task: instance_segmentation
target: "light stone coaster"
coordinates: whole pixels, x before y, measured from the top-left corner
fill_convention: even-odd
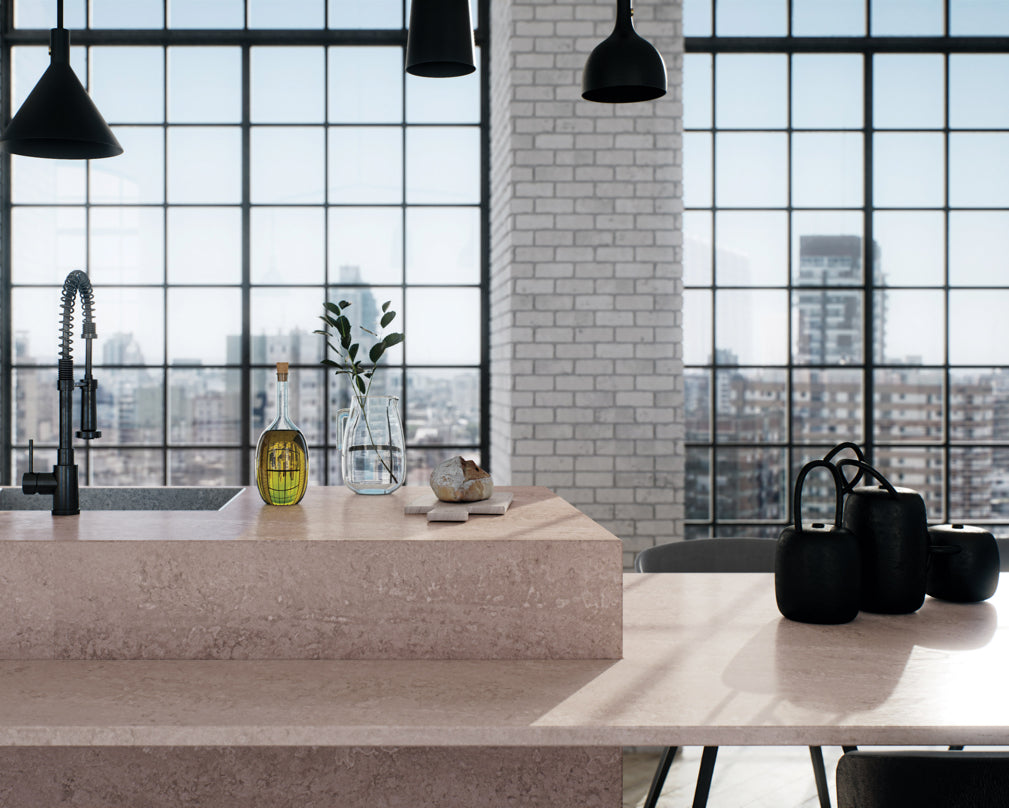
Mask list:
[[[433,492],[416,499],[404,506],[404,513],[408,515],[413,514],[427,514],[427,521],[452,521],[463,522],[467,521],[470,514],[489,515],[504,515],[513,499],[513,494],[509,492],[495,492],[488,499],[474,502],[464,502],[452,503],[440,501]]]

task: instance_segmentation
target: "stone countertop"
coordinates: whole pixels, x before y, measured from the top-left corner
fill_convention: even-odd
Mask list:
[[[302,502],[295,506],[265,506],[254,487],[245,490],[220,511],[84,511],[74,516],[53,517],[48,511],[0,511],[0,540],[81,541],[141,540],[239,540],[254,541],[307,540],[460,541],[473,540],[518,541],[541,540],[547,530],[552,539],[590,541],[619,541],[615,536],[547,489],[536,487],[498,488],[514,493],[514,501],[503,516],[471,516],[467,522],[428,522],[423,514],[404,515],[404,505],[430,492],[429,487],[407,486],[389,495],[375,496],[358,495],[341,486],[310,486]]]
[[[862,615],[845,626],[813,626],[783,620],[774,606],[773,576],[762,574],[624,575],[624,658],[620,660],[150,661],[13,661],[0,663],[0,746],[455,746],[676,745],[1009,744],[1009,705],[1002,696],[1009,653],[1009,592],[1000,592],[987,604],[961,605],[928,599],[919,613],[904,616]]]

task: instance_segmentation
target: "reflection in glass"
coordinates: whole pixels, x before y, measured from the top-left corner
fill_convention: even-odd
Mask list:
[[[154,123],[164,121],[164,53],[161,47],[92,47],[91,52],[91,73],[88,92],[108,123]]]
[[[877,446],[873,463],[894,486],[910,488],[918,492],[924,499],[929,523],[940,523],[948,520],[943,508],[943,485],[944,467],[941,448],[924,448],[897,446],[892,447]]]
[[[90,28],[141,29],[162,28],[164,23],[163,11],[164,7],[163,0],[90,0]]]
[[[480,290],[476,288],[444,288],[407,288],[405,331],[408,337],[405,343],[407,362],[412,365],[479,365],[481,354],[480,306]]]
[[[478,369],[462,369],[443,368],[407,371],[407,404],[406,423],[407,441],[409,445],[429,445],[478,446],[480,439],[480,383]]]
[[[350,204],[373,203],[401,203],[403,195],[402,129],[393,127],[342,127],[329,129],[329,202]]]
[[[941,364],[945,357],[944,298],[941,290],[890,290],[876,291],[874,295],[876,347],[884,362],[908,365]]]
[[[719,0],[715,3],[716,17],[716,36],[783,36],[787,34],[787,0]]]
[[[159,449],[140,449],[106,448],[90,445],[88,451],[90,474],[87,484],[98,486],[128,485],[137,486],[159,486],[164,484],[165,475],[163,452]],[[103,428],[103,441],[106,436]]]
[[[11,170],[12,200],[14,204],[48,203],[81,204],[86,200],[86,161],[72,160],[40,159],[11,154]]]
[[[998,103],[994,99],[1009,99],[1009,54],[950,54],[949,59],[950,92],[949,105],[950,128],[1009,128],[1009,105]]]
[[[710,450],[705,447],[694,447],[688,446],[686,450],[685,467],[685,515],[687,519],[711,519],[711,486],[710,479],[711,473]]]
[[[939,211],[916,212],[898,211],[887,211],[874,213],[873,230],[878,252],[878,267],[877,284],[893,286],[941,286],[944,281],[945,230],[943,213]]]
[[[715,215],[716,249],[715,256],[717,283],[724,286],[747,285],[767,286],[774,285],[784,286],[787,282],[788,255],[787,214],[783,212],[720,211]]]
[[[1004,207],[1009,205],[1009,133],[951,133],[949,137],[950,173],[949,200],[951,206],[964,207]]]
[[[801,443],[825,443],[829,447],[843,440],[853,441],[861,445],[864,441],[863,408],[864,403],[863,376],[861,370],[799,369],[793,370],[791,403],[792,415],[793,441]],[[825,454],[825,450],[816,454],[804,450],[803,458],[810,459]]]
[[[862,0],[831,0],[825,3],[820,0],[793,0],[792,13],[792,35],[797,36],[864,36],[866,32],[866,3]]]
[[[89,277],[94,285],[112,284],[162,283],[163,278],[164,256],[164,212],[159,208],[115,207],[93,207],[89,213],[90,245]]]
[[[287,204],[324,203],[325,134],[323,127],[260,127],[251,128],[251,195],[253,203]]]
[[[860,128],[863,121],[863,61],[861,56],[852,54],[795,54],[792,58],[792,93],[791,114],[792,126],[798,129],[809,128]]]
[[[708,290],[685,289],[683,297],[683,359],[685,365],[702,365],[711,363],[713,358],[712,343],[712,293]]]
[[[150,445],[160,446],[164,440],[163,379],[160,370],[141,368],[102,368],[98,389],[98,423],[102,433],[101,445],[119,444]],[[111,363],[132,364],[138,360],[136,344],[129,335],[119,334],[113,337],[103,352]]]
[[[686,436],[687,441],[711,441],[711,376],[710,371],[691,369],[685,372],[684,376]]]
[[[164,163],[164,130],[160,127],[117,126],[114,133],[124,149],[124,153],[111,160],[94,160],[89,163],[89,198],[92,203],[126,204],[131,203],[160,203],[164,197],[163,167]]]
[[[168,452],[168,484],[176,486],[213,486],[242,484],[240,473],[241,452],[236,449],[201,448],[188,450],[171,448]]]
[[[398,47],[330,47],[328,51],[328,109],[329,121],[333,123],[397,123],[402,120],[403,50]]]
[[[720,206],[733,207],[784,207],[788,199],[787,176],[787,136],[782,133],[721,133],[716,135],[716,148],[717,170],[716,185],[717,201]]]
[[[168,5],[168,27],[181,29],[190,28],[232,29],[244,27],[244,4],[243,0],[185,0],[171,0]]]
[[[316,47],[252,47],[250,59],[251,105],[251,119],[253,123],[315,123],[324,121],[325,95],[324,49]]]
[[[332,370],[325,373],[330,406],[330,421],[328,427],[328,441],[335,446],[337,442],[337,413],[340,408],[348,408],[351,403],[349,384],[345,375],[337,375]],[[388,354],[382,358],[382,363],[372,380],[371,394],[393,396],[399,397],[402,407],[403,393],[403,368],[387,361]],[[330,464],[329,477],[331,485],[340,484],[342,480],[340,469],[340,453],[335,451],[336,469]]]
[[[780,369],[731,369],[715,371],[715,388],[718,392],[715,401],[716,428],[715,435],[716,442],[786,442],[788,438],[786,417],[788,406],[788,395],[785,370]]]
[[[275,365],[277,361],[288,361],[294,363],[308,361],[297,347],[282,338],[253,337],[254,364],[262,361],[254,355],[265,355],[265,361],[270,367],[253,370],[250,375],[251,393],[250,442],[254,444],[277,414]],[[323,420],[326,377],[328,370],[291,366],[289,373],[289,412],[291,419],[301,430],[310,446],[323,443]],[[310,471],[315,457],[310,450]],[[314,335],[313,342],[321,342],[321,337]],[[262,344],[262,351],[256,344]]]
[[[286,284],[325,283],[325,214],[321,207],[254,207],[251,212],[251,277],[253,283]]]
[[[248,24],[250,28],[301,29],[321,29],[325,23],[325,0],[247,0],[248,10]]]
[[[1002,36],[1009,35],[1009,7],[1001,0],[950,0],[950,34],[954,36],[970,35],[993,36]]]
[[[953,369],[949,373],[949,391],[950,441],[971,444],[1009,440],[1009,426],[1001,415],[1009,404],[1009,376],[1004,369],[981,368],[975,369]]]
[[[175,123],[238,123],[241,118],[241,50],[236,47],[169,47],[168,52],[168,121]]]
[[[169,423],[169,443],[174,444],[216,444],[236,442],[239,438],[240,410],[238,406],[240,381],[240,372],[235,369],[171,368],[168,372]]]
[[[237,288],[168,288],[168,363],[173,364],[237,364],[242,356],[239,349],[241,332],[241,291]]]
[[[715,113],[715,124],[721,128],[784,128],[787,124],[788,91],[787,56],[780,54],[720,54],[715,57],[716,102]]]
[[[481,81],[480,54],[477,48],[476,57],[476,69],[473,73],[447,81],[433,81],[427,78],[406,74],[406,118],[408,123],[478,123],[480,119],[480,87]],[[400,68],[402,69],[402,57],[400,53]]]
[[[692,128],[707,128],[712,126],[713,117],[712,112],[712,54],[684,54],[683,59],[683,127],[687,129]]]
[[[792,204],[796,206],[813,207],[860,207],[863,202],[863,139],[861,133],[795,133],[792,138]]]
[[[169,207],[167,216],[168,234],[167,277],[170,284],[202,284],[239,283],[241,279],[241,211],[236,207],[201,208],[197,207]]]
[[[924,442],[939,443],[943,436],[943,373],[939,370],[928,370],[917,368],[894,368],[874,371],[874,440],[878,443]],[[888,476],[886,468],[881,466],[883,473]]]
[[[408,127],[406,135],[406,190],[408,203],[474,204],[480,201],[480,130],[475,127]]]
[[[324,326],[319,317],[323,311],[324,292],[322,286],[305,288],[252,288],[251,295],[250,329],[252,342],[251,353],[253,363],[273,365],[278,361],[300,364],[315,363],[323,358],[324,339],[313,331]],[[305,425],[292,415],[292,420],[304,430]],[[258,439],[265,425],[253,434]],[[271,383],[275,387],[275,373]],[[276,409],[268,411],[276,415]]]
[[[991,285],[1004,271],[1004,257],[1009,254],[1009,211],[950,211],[949,216],[949,281],[951,286]]]
[[[703,286],[712,284],[712,214],[707,211],[687,211],[682,214],[683,230],[683,281],[686,286]]]
[[[944,125],[945,83],[943,58],[941,54],[878,54],[873,57],[873,123],[876,128],[940,128]]]
[[[943,0],[872,0],[871,8],[870,35],[875,36],[918,36],[922,35],[935,36],[942,35],[944,28],[943,9]]]
[[[874,137],[874,166],[873,187],[875,204],[880,207],[941,207],[944,202],[945,174],[944,140],[942,134],[922,133],[876,133]]]
[[[949,319],[950,363],[961,365],[998,365],[1009,364],[1009,319],[1005,315],[1009,308],[1009,289],[991,290],[952,290],[949,294]]]
[[[61,285],[68,271],[67,267],[87,266],[85,213],[84,209],[63,207],[39,208],[15,206],[11,212],[11,275],[14,283],[52,283]]]
[[[16,28],[33,28],[49,30],[55,26],[55,7],[51,0],[17,0],[14,4],[14,24]],[[69,29],[79,29],[85,27],[85,0],[67,0],[64,4],[64,25]]]
[[[715,305],[716,311],[716,351],[719,363],[750,365],[769,365],[786,364],[788,356],[787,334],[788,322],[788,299],[786,290],[738,290],[729,289],[716,291]]]
[[[480,208],[425,207],[407,209],[407,284],[478,284],[480,280]]]
[[[401,209],[380,207],[359,208],[349,207],[331,207],[328,212],[329,230],[329,276],[332,281],[370,284],[401,283],[403,275],[403,221]],[[347,273],[356,273],[356,280],[350,280]]]
[[[190,128],[168,127],[168,201],[175,203],[237,203],[241,201],[241,130],[237,127],[208,127]],[[108,160],[96,162],[116,163],[120,158],[115,161]]]
[[[12,391],[17,407],[17,416],[14,420],[12,437],[15,444],[26,445],[29,439],[34,440],[37,447],[48,444],[55,447],[58,443],[59,428],[58,411],[58,389],[54,382],[53,358],[47,361],[46,366],[39,369],[20,367],[12,369]],[[18,359],[31,361],[39,357],[32,356],[33,352],[15,330],[15,350],[24,352]],[[36,469],[47,469],[48,465],[44,463],[37,451],[35,457]],[[57,461],[54,450],[51,462]]]
[[[812,283],[801,287],[793,293],[793,310],[792,355],[794,364],[832,366],[861,364],[864,355],[863,334],[863,293],[861,289],[849,288],[822,288],[820,284]],[[810,275],[820,272],[857,273],[861,264],[860,245],[854,245],[852,237],[807,237],[804,242],[806,252],[800,273]]]
[[[684,206],[689,207],[706,207],[712,205],[712,172],[713,144],[712,134],[707,133],[684,132],[683,137],[683,184]]]
[[[862,284],[862,242],[863,222],[861,213],[828,211],[797,211],[792,214],[792,257],[793,283],[803,286],[818,285],[834,285],[849,286]]]
[[[329,27],[334,29],[343,28],[385,29],[403,27],[402,0],[370,0],[366,3],[352,3],[345,0],[328,0],[328,15]],[[473,17],[474,25],[477,19]]]
[[[787,476],[787,467],[784,449],[756,446],[737,448],[720,448],[715,450],[715,485],[716,512],[721,519],[764,519],[783,520],[785,516]]]

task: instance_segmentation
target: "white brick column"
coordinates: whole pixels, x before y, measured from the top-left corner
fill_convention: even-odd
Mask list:
[[[613,28],[616,0],[492,0],[491,5],[491,469],[499,484],[548,486],[624,539],[626,566],[637,550],[682,536],[684,499],[681,225],[681,9],[678,0],[640,0],[635,5],[636,28],[663,53],[669,72],[670,93],[659,101],[621,105],[596,104],[581,99],[581,72],[588,54]]]

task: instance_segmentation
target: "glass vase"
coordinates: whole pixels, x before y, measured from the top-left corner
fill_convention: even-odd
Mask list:
[[[357,494],[390,494],[403,484],[405,475],[405,442],[398,397],[374,395],[362,400],[355,395],[350,408],[340,409],[337,414],[337,429],[343,479],[346,486]]]

